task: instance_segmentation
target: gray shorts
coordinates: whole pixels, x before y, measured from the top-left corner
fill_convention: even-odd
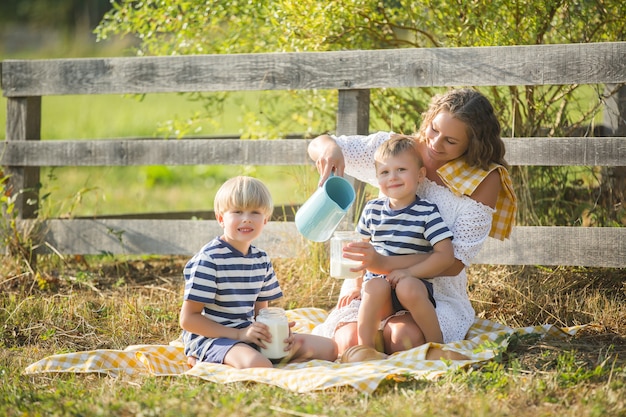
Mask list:
[[[235,340],[226,338],[217,338],[213,340],[211,345],[204,353],[203,357],[197,359],[203,362],[223,364],[225,357],[232,347],[240,343],[246,343],[239,341]],[[251,344],[247,344],[257,350],[258,350],[258,346]]]
[[[428,293],[428,297],[433,306],[436,308],[436,303],[433,295],[434,293],[433,285],[429,280],[419,278],[421,282],[423,282],[426,287]],[[395,289],[392,289],[391,294],[393,308],[395,313],[396,312],[407,309],[399,302]]]

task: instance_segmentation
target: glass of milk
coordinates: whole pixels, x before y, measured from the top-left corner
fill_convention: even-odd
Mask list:
[[[353,272],[349,269],[361,266],[361,262],[348,259],[343,257],[343,249],[349,242],[359,242],[363,240],[363,238],[357,231],[336,231],[331,239],[330,246],[330,275],[335,278],[342,279],[357,278],[361,275],[362,271]]]
[[[284,309],[276,307],[268,307],[260,310],[256,318],[256,322],[261,322],[267,325],[272,336],[272,340],[271,343],[265,342],[266,348],[261,348],[261,353],[270,360],[276,360],[284,358],[289,352],[285,350],[286,346],[285,339],[287,339],[289,335],[289,331],[288,320],[286,315]]]

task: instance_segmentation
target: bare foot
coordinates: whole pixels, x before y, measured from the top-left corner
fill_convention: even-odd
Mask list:
[[[340,363],[349,363],[365,361],[386,359],[389,356],[384,353],[377,351],[375,348],[362,345],[358,345],[348,348],[341,356]]]
[[[197,358],[192,356],[188,356],[190,357],[187,357],[187,363],[189,367],[189,368],[193,368],[193,366],[195,366],[197,362]]]

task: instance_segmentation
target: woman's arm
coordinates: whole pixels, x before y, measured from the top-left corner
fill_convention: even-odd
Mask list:
[[[344,249],[345,257],[362,262],[362,270],[366,269],[375,274],[387,274],[394,270],[401,269],[407,269],[426,260],[431,255],[428,253],[421,253],[397,256],[386,256],[378,253],[370,243],[365,242],[349,243]],[[434,276],[423,276],[423,278],[432,278],[436,276],[454,276],[461,272],[465,266],[460,260],[454,259],[451,265],[440,273]]]
[[[354,260],[362,263],[360,270],[367,270],[376,274],[386,274],[396,269],[405,269],[426,259],[428,255],[424,253],[420,254],[414,254],[398,256],[386,256],[378,253],[370,242],[365,241],[363,242],[352,242],[346,245],[343,250],[345,258]]]
[[[317,137],[311,141],[308,147],[308,153],[310,158],[315,162],[317,169],[321,176],[319,184],[323,184],[333,171],[337,176],[343,176],[344,174],[345,163],[343,154],[341,149],[330,135],[325,134]]]
[[[495,209],[498,196],[502,185],[499,172],[494,170],[488,174],[475,190],[470,197],[474,200]]]

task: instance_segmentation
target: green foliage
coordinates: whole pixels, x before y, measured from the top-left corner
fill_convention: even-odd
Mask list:
[[[515,168],[517,181],[525,185],[523,190],[528,192],[519,193],[518,197],[530,209],[520,213],[522,224],[529,224],[567,226],[601,226],[620,227],[619,219],[623,219],[626,214],[626,209],[609,201],[611,190],[607,190],[608,183],[602,180],[609,174],[606,169],[598,167],[535,167]]]
[[[322,2],[311,0],[248,1],[160,0],[136,1],[122,0],[115,3],[95,32],[102,41],[113,35],[133,35],[140,39],[137,55],[206,54],[342,50],[347,49],[365,49],[522,45],[617,41],[626,39],[626,20],[622,19],[623,0],[609,0],[570,2],[559,0],[537,0],[522,2],[508,0],[410,1],[348,0],[340,2]],[[486,87],[480,88],[494,103],[504,128],[504,136],[517,137],[542,136],[566,136],[576,131],[583,136],[594,136],[593,128],[601,119],[600,111],[609,93],[596,86],[563,85],[536,87]],[[246,106],[241,109],[243,116],[242,137],[251,138],[285,134],[284,121],[292,121],[308,134],[328,130],[334,123],[335,98],[333,92],[261,93],[266,106],[262,112]],[[408,133],[416,129],[427,102],[440,89],[379,89],[371,92],[372,129],[388,129]],[[205,101],[206,112],[193,115],[175,129],[176,137],[191,132],[194,123],[211,118],[212,111],[222,100],[221,96],[208,95],[194,97]],[[558,168],[526,168],[521,172],[514,172],[519,195],[528,194],[531,184],[524,181],[527,177],[563,175]],[[535,206],[531,198],[524,198],[519,223],[534,224],[554,221],[555,212],[534,215],[543,208]],[[578,213],[564,208],[555,222],[569,224]],[[606,212],[596,216],[609,222],[616,222],[616,213]],[[292,103],[287,107],[273,108],[274,100]],[[544,192],[544,198],[555,200],[558,194]]]

